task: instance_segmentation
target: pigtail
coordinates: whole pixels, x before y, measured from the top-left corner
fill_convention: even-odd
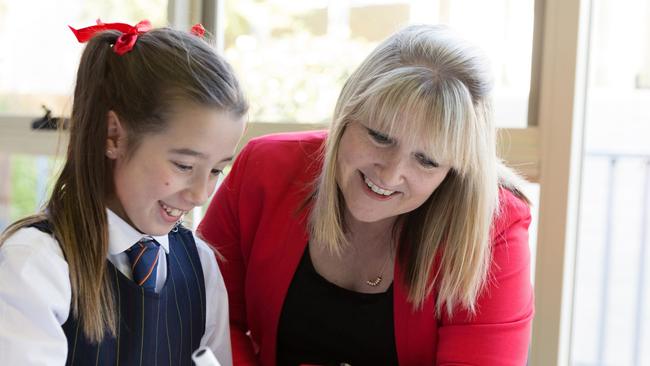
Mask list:
[[[93,38],[88,44],[82,56],[77,76],[71,120],[70,135],[65,164],[55,183],[52,193],[43,211],[14,222],[0,235],[0,245],[18,230],[48,220],[68,264],[71,287],[71,314],[79,320],[82,332],[90,341],[99,343],[107,332],[115,337],[117,324],[113,292],[107,271],[106,254],[108,250],[108,228],[106,212],[107,195],[111,188],[108,161],[104,156],[105,142],[107,135],[106,117],[110,108],[110,89],[105,81],[109,70],[109,59],[112,55],[111,47],[120,33],[114,32],[104,32]]]
[[[112,335],[116,334],[116,315],[112,288],[107,271],[108,234],[106,210],[106,196],[110,189],[109,162],[105,157],[105,143],[88,143],[98,141],[106,142],[107,134],[106,120],[110,106],[110,83],[106,82],[110,71],[109,64],[110,58],[115,56],[110,47],[120,34],[116,32],[105,32],[91,39],[82,56],[77,76],[71,120],[70,141],[68,147],[66,163],[60,176],[55,184],[52,196],[47,206],[49,216],[69,267],[72,294],[71,309],[74,316],[79,319],[81,329],[88,339],[94,342],[101,341],[106,331]]]

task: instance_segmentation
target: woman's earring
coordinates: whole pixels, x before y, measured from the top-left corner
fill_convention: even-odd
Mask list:
[[[111,149],[107,149],[106,152],[106,156],[110,158],[114,157],[114,151]]]

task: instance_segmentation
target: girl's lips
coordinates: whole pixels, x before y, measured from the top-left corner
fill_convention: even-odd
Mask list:
[[[159,205],[161,209],[163,218],[165,219],[165,221],[171,222],[175,222],[179,220],[187,211],[186,211],[167,205],[161,201],[159,201]]]

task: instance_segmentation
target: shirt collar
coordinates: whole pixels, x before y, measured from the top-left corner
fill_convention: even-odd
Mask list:
[[[108,250],[110,255],[116,255],[125,251],[143,238],[151,238],[158,242],[167,254],[169,253],[169,242],[168,235],[158,236],[153,236],[144,234],[135,229],[116,214],[114,212],[107,208],[108,233],[109,241],[109,246]]]

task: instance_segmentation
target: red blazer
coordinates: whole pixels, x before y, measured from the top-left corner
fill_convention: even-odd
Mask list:
[[[276,338],[280,313],[290,283],[308,241],[307,222],[308,210],[298,210],[309,191],[309,185],[319,173],[322,165],[320,151],[327,133],[321,131],[273,135],[252,140],[243,150],[235,162],[230,173],[214,197],[198,230],[202,237],[217,248],[224,258],[220,264],[228,293],[234,365],[276,365]],[[528,206],[508,191],[501,190],[501,214],[495,221],[493,231],[493,258],[488,286],[478,299],[478,314],[471,319],[463,309],[456,310],[451,318],[446,315],[438,321],[435,316],[435,292],[426,300],[422,309],[415,312],[406,298],[407,291],[402,282],[402,272],[396,262],[394,274],[394,318],[396,347],[400,365],[526,365],[533,313],[533,297],[529,271],[528,226],[531,220]]]

